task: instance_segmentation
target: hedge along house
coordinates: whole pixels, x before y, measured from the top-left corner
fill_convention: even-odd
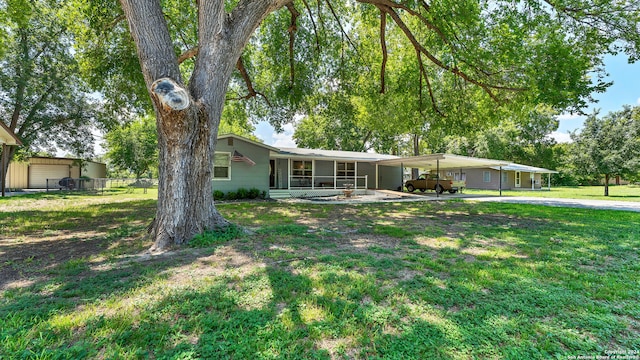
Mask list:
[[[0,120],[0,143],[2,146],[2,155],[0,159],[0,181],[1,193],[3,197],[5,196],[6,182],[7,174],[5,174],[5,166],[9,160],[8,156],[9,146],[21,146],[22,144],[21,140],[2,122]]]
[[[273,198],[326,196],[342,194],[345,189],[350,188],[357,194],[362,194],[371,189],[399,189],[402,184],[401,167],[380,165],[376,162],[381,160],[398,158],[397,156],[355,152],[294,148],[277,148],[235,135],[227,134],[219,136],[214,160],[213,189],[225,192],[236,191],[240,188],[256,188],[267,193]]]
[[[24,162],[12,162],[9,167],[7,187],[13,189],[37,189],[56,188],[60,179],[68,177],[76,179],[83,177],[94,178],[106,178],[106,165],[103,163],[70,158],[48,157],[30,157]]]

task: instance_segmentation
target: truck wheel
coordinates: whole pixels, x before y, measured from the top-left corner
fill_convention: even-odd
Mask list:
[[[415,189],[413,185],[409,184],[407,185],[406,186],[408,192],[413,192]]]
[[[444,192],[444,188],[440,185],[437,185],[434,190],[437,192],[435,193],[442,194]]]
[[[425,188],[418,189],[422,192],[425,192],[426,190],[426,188]]]
[[[448,193],[453,194],[457,192],[457,190],[452,189],[448,191],[450,192]]]

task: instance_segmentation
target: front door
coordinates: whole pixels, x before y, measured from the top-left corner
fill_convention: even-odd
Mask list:
[[[520,188],[521,186],[521,173],[520,171],[516,171],[515,174],[515,186],[516,188]]]
[[[270,163],[270,169],[269,174],[270,172],[269,179],[269,187],[271,188],[275,188],[275,181],[276,175],[275,177],[276,171],[275,160],[271,159],[269,165]]]

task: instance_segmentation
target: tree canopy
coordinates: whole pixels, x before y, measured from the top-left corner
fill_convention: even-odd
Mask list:
[[[640,169],[640,107],[633,108],[626,106],[623,110],[609,113],[603,117],[599,117],[597,110],[586,119],[582,131],[570,134],[574,142],[572,149],[571,161],[581,175],[592,176],[604,180],[605,187],[604,195],[609,196],[609,179],[615,176],[636,175]]]
[[[23,151],[55,153],[57,149],[64,149],[82,157],[88,157],[93,151],[92,143],[93,139],[92,129],[99,113],[96,106],[99,99],[91,97],[87,88],[78,73],[78,65],[73,53],[74,39],[59,1],[38,1],[13,0],[0,2],[0,31],[3,35],[0,57],[0,118],[22,141],[24,145]],[[13,157],[15,149],[11,148],[9,158]]]

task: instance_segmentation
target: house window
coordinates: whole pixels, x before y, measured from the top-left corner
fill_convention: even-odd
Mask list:
[[[311,177],[312,175],[313,169],[313,165],[312,161],[296,160],[295,159],[292,163],[292,175],[294,176],[307,177]]]
[[[491,182],[491,172],[489,171],[484,171],[483,174],[483,181],[487,183]]]
[[[502,172],[501,177],[502,175],[502,185],[506,185],[508,181],[508,174],[506,172]]]
[[[230,160],[231,154],[222,152],[216,152],[214,156],[214,161],[213,180],[230,180],[231,176]]]
[[[351,162],[338,162],[337,165],[337,170],[336,175],[339,177],[345,177],[343,178],[352,177],[350,178],[355,177],[355,163]]]

